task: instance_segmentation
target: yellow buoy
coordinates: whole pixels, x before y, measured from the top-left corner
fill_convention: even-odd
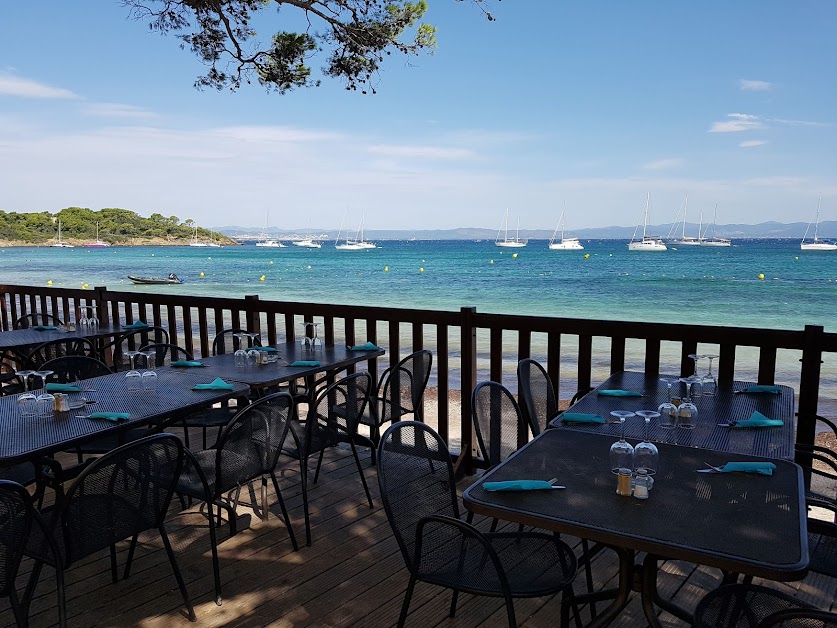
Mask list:
[[[153,253],[152,252],[151,256],[155,256],[157,254]]]
[[[490,264],[494,264],[494,260],[492,260],[494,259],[490,260]]]
[[[389,267],[387,266],[385,266],[384,269],[385,272],[388,272],[389,271]]]
[[[48,280],[47,283],[48,286],[52,286],[53,285],[53,281],[52,280]]]
[[[272,260],[269,262],[271,266],[272,264],[273,266],[274,262]]]
[[[423,273],[424,272],[424,268],[422,267],[420,267],[419,270],[420,273]]]
[[[795,260],[798,260],[800,258],[797,256],[796,255]]]
[[[763,273],[761,273],[758,275],[758,279],[760,280],[764,280],[765,276]]]
[[[205,273],[204,272],[200,272],[200,277],[205,277]]]
[[[88,285],[89,284],[85,283],[82,285],[82,289],[88,289]]]
[[[312,268],[311,265],[309,265],[305,268],[309,270]]]
[[[515,260],[518,256],[518,253],[514,253],[513,252],[512,256]]]
[[[263,275],[260,277],[260,281],[263,282],[265,281],[265,277],[267,276]]]
[[[589,253],[586,253],[584,256],[585,259],[589,259],[590,255]]]

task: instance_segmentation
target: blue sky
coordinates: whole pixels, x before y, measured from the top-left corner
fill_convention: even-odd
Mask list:
[[[117,207],[194,219],[204,226],[263,225],[269,209],[271,226],[335,230],[348,208],[351,223],[365,210],[367,230],[498,226],[506,207],[523,228],[552,229],[565,202],[568,228],[635,224],[650,191],[652,223],[672,222],[687,192],[691,219],[718,204],[719,223],[810,220],[822,192],[822,220],[837,220],[837,44],[837,4],[828,0],[720,2],[508,0],[487,2],[497,20],[489,23],[471,3],[432,0],[425,20],[438,26],[439,49],[433,56],[388,59],[374,96],[347,91],[335,82],[281,96],[252,85],[235,93],[194,90],[192,83],[205,68],[171,36],[161,37],[132,19],[117,0],[39,0],[5,5],[0,34],[0,208],[9,211],[56,211],[64,206]]]

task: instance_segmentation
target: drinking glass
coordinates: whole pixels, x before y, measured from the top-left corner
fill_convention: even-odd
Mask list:
[[[152,371],[156,369],[156,350],[147,350],[145,351],[139,351],[137,355],[143,356],[145,359],[145,368]]]
[[[644,440],[636,445],[634,452],[634,466],[637,472],[644,471],[649,475],[655,475],[658,467],[659,457],[658,448],[650,441],[649,434],[651,419],[658,418],[661,416],[659,412],[648,410],[636,411],[637,415],[643,417],[645,421],[645,429]]]
[[[678,408],[678,426],[679,428],[691,430],[695,428],[695,420],[699,411],[696,406],[689,397],[684,397]]]
[[[135,370],[136,367],[135,362],[136,356],[140,354],[140,352],[136,350],[126,350],[123,354],[129,361],[130,370]]]
[[[658,408],[658,412],[661,418],[660,417],[659,427],[663,429],[673,429],[676,425],[676,421],[678,413],[678,407],[670,401],[662,403]]]
[[[704,375],[702,379],[702,394],[705,396],[715,396],[717,393],[717,387],[718,385],[716,376],[714,375],[712,367],[714,359],[720,357],[717,355],[705,355],[704,357],[709,360],[709,364],[707,372]]]
[[[22,380],[24,391],[30,391],[30,377],[36,372],[33,370],[21,370],[14,373]]]
[[[133,370],[129,370],[125,375],[126,386],[128,392],[137,392],[142,390],[142,377],[139,371]]]
[[[86,313],[87,309],[86,307],[78,307],[77,323],[80,329],[85,329],[89,328],[89,320]]]
[[[54,373],[54,371],[48,370],[39,370],[33,372],[33,376],[40,378],[41,382],[41,388],[45,387],[47,382],[47,378]]]
[[[251,349],[246,352],[246,356],[247,366],[252,367],[257,366],[259,362],[259,353],[256,349]]]
[[[52,416],[54,409],[55,398],[52,394],[44,393],[37,396],[36,407],[37,405],[37,414],[38,418],[48,418]]]
[[[234,352],[234,362],[236,367],[247,367],[247,352],[243,349],[239,349]]]
[[[617,474],[621,472],[632,472],[634,463],[633,461],[634,451],[634,447],[625,441],[624,435],[625,417],[620,417],[621,431],[621,435],[620,440],[614,443],[610,449],[610,461],[612,473]],[[632,417],[635,414],[630,413]]]
[[[157,388],[158,377],[156,372],[152,370],[148,370],[142,373],[141,378],[142,389],[144,392],[151,393],[156,392]]]
[[[692,374],[688,378],[693,380],[693,384],[701,384],[703,379],[698,373],[698,367],[699,361],[705,357],[703,354],[690,354],[687,356],[694,361],[694,369]],[[701,389],[693,387],[686,396],[690,396],[694,399],[701,397]],[[681,382],[687,378],[681,378]]]
[[[624,421],[626,419],[636,416],[634,412],[622,410],[616,410],[610,412],[610,416],[614,418],[608,420],[608,424],[617,424]]]
[[[26,392],[17,397],[17,406],[19,415],[23,418],[35,417],[37,414],[37,397],[32,393]]]
[[[684,398],[688,397],[694,400],[700,397],[701,395],[700,387],[703,381],[702,377],[693,375],[685,378],[680,378],[679,381],[686,385],[686,390],[683,396]]]

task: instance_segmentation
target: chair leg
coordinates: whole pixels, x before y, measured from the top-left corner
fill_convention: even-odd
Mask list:
[[[123,576],[123,579],[127,579],[129,576],[132,563],[138,539],[138,534],[135,534],[132,538],[130,545]]]
[[[208,521],[209,523],[209,531],[214,580],[215,594],[215,599],[216,605],[220,606],[222,603],[221,591],[220,570],[219,560],[217,548],[217,534],[214,522],[214,517],[212,511],[213,506],[211,502],[207,502],[209,513]]]
[[[118,576],[116,554],[116,548],[115,544],[110,544],[110,559],[112,579],[112,583],[115,584],[118,582]]]
[[[178,585],[180,589],[184,602],[187,608],[190,621],[196,621],[196,616],[181,574],[164,526],[161,524],[158,529],[162,539],[171,565]]]
[[[457,606],[459,590],[455,589],[452,592],[451,604],[449,614],[449,618],[454,618]]]
[[[203,426],[202,429],[202,441],[203,449],[206,450],[207,448],[207,432],[208,430],[207,426]]]
[[[44,563],[36,560],[29,577],[27,583],[23,596],[23,606],[28,610],[32,598],[39,579],[40,574]],[[59,591],[59,599],[61,595],[61,591]]]
[[[268,520],[267,497],[267,476],[263,475],[261,479],[261,498],[262,520],[266,521]]]
[[[319,455],[314,477],[312,483],[317,484],[319,475],[324,456],[325,449],[322,449]]]
[[[411,574],[406,592],[398,622],[398,628],[403,628],[407,618],[409,605],[415,585],[416,580],[415,576]]]
[[[298,551],[298,546],[284,501],[279,486],[278,481],[273,471],[271,471],[271,476],[284,521],[290,537],[294,551]]]
[[[28,627],[28,609],[22,607],[18,599],[17,593],[13,586],[11,587],[9,593],[9,600],[15,621],[17,627]]]
[[[361,480],[370,508],[374,508],[373,503],[369,489],[364,475],[362,466],[354,442],[350,441],[349,445],[350,444],[352,451],[356,464]]]
[[[306,545],[311,546],[311,538],[310,517],[308,500],[307,481],[307,460],[300,457],[301,483],[304,511],[304,515],[306,534]]]

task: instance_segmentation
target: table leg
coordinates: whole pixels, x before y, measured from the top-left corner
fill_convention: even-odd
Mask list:
[[[691,613],[679,606],[659,596],[657,589],[658,557],[648,554],[645,558],[643,564],[641,590],[642,607],[650,626],[657,628],[662,627],[656,614],[656,606],[691,625],[694,619]]]
[[[632,588],[635,552],[622,548],[610,547],[619,555],[619,583],[616,589],[602,591],[576,596],[574,600],[578,605],[606,599],[613,599],[612,603],[599,614],[585,628],[603,628],[613,621],[627,604]],[[562,610],[562,626],[567,626],[567,615]]]

